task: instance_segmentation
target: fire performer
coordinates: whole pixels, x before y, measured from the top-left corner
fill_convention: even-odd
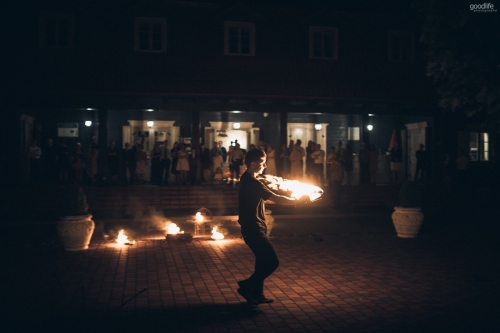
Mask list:
[[[263,303],[270,303],[274,300],[265,297],[263,293],[264,285],[264,280],[276,270],[279,264],[279,260],[272,244],[266,234],[267,230],[265,218],[265,201],[271,201],[276,204],[287,205],[305,204],[309,202],[309,197],[305,195],[297,199],[275,193],[256,178],[262,173],[266,167],[266,156],[265,152],[259,149],[252,149],[245,154],[244,162],[247,168],[240,180],[239,191],[239,221],[243,238],[255,256],[255,268],[254,272],[248,279],[238,282],[239,288],[237,291],[250,305],[257,305]]]

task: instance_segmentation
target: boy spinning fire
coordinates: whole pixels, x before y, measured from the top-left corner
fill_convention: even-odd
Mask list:
[[[248,151],[244,158],[244,163],[248,169],[241,176],[239,188],[239,219],[238,221],[241,226],[241,232],[244,240],[255,256],[255,268],[254,272],[248,279],[238,282],[239,288],[237,291],[250,305],[257,305],[263,303],[270,303],[274,300],[265,297],[263,293],[264,285],[264,280],[274,272],[279,265],[279,260],[272,244],[266,234],[267,230],[265,218],[265,201],[268,200],[281,205],[289,205],[304,204],[310,201],[309,197],[306,194],[298,199],[274,193],[260,181],[257,178],[263,171],[266,167],[266,156],[265,152],[259,149],[253,149]]]

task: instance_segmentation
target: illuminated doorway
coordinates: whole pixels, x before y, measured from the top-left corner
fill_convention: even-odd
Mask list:
[[[247,150],[250,144],[258,144],[260,136],[260,129],[252,127],[255,122],[239,122],[240,129],[234,129],[234,122],[214,122],[210,122],[210,127],[205,127],[205,145],[208,149],[213,147],[214,142],[222,141],[222,144],[227,150],[230,145],[236,141],[240,144],[240,148]]]

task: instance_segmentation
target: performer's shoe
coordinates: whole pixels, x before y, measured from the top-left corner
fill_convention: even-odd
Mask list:
[[[247,280],[237,281],[239,287],[246,290],[250,290],[252,289],[249,281]]]
[[[257,301],[257,304],[269,303],[273,303],[274,300],[272,299],[267,298],[263,296],[262,296],[258,298],[257,297],[256,303]]]
[[[254,299],[250,293],[250,292],[245,289],[241,288],[240,287],[237,291],[249,304],[254,305],[259,303]]]

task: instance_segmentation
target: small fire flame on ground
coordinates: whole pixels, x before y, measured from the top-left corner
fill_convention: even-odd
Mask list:
[[[224,235],[221,233],[217,231],[217,226],[215,226],[212,230],[212,234],[211,238],[214,240],[220,240],[224,239]]]
[[[175,235],[181,233],[179,234],[184,234],[184,231],[181,231],[179,227],[174,223],[171,223],[171,224],[165,227],[165,230],[166,228],[168,234]]]
[[[172,223],[164,228],[167,230],[167,234],[170,235],[184,234],[184,231],[181,231],[179,227],[174,223]],[[217,231],[217,226],[214,226],[212,230],[212,234],[211,239],[218,240],[224,239],[224,235],[221,233]],[[198,212],[196,215],[195,219],[200,222],[204,220],[203,216]]]
[[[136,241],[134,240],[130,241],[126,235],[124,233],[124,229],[120,230],[118,236],[116,240],[116,244],[117,243],[121,245],[132,245],[136,244]]]

